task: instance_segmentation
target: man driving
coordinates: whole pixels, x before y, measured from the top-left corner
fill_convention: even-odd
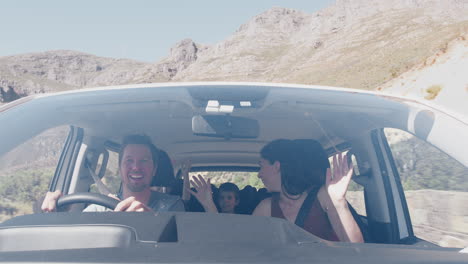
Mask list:
[[[139,212],[152,211],[156,212],[165,211],[185,211],[183,202],[179,197],[152,191],[150,188],[152,180],[156,173],[158,165],[159,150],[151,141],[149,137],[145,135],[129,135],[124,137],[121,149],[119,153],[119,171],[122,182],[122,192],[114,198],[121,200],[113,211]],[[47,193],[41,207],[42,211],[47,212],[55,211],[58,198],[62,196],[61,190]],[[89,212],[111,210],[102,206],[92,204],[83,210]]]

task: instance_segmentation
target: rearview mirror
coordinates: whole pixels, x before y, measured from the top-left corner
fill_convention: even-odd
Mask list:
[[[227,139],[234,138],[257,138],[259,134],[259,125],[257,120],[241,117],[236,117],[228,115],[197,115],[192,117],[192,131],[195,135],[202,136],[215,137],[219,137]]]

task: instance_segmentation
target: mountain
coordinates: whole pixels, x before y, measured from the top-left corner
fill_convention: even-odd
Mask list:
[[[61,50],[0,57],[0,103],[11,101],[25,95],[90,87],[136,83],[183,81],[238,81],[283,82],[337,86],[384,91],[390,93],[423,98],[448,106],[454,110],[468,115],[465,103],[468,98],[466,79],[464,71],[467,67],[468,12],[463,1],[453,0],[440,1],[394,0],[338,0],[334,5],[313,14],[286,8],[275,7],[254,17],[241,26],[227,39],[211,46],[205,46],[188,39],[181,40],[172,47],[167,57],[154,63],[147,63],[126,59],[106,58],[80,52]],[[47,153],[35,156],[48,157]]]
[[[422,62],[412,67],[402,74],[376,88],[391,94],[402,95],[406,97],[424,98],[437,104],[446,106],[456,113],[462,115],[468,116],[468,107],[465,106],[468,101],[468,80],[467,76],[468,62],[468,35],[466,33],[453,40],[433,55],[427,58]]]
[[[338,1],[335,5],[314,14],[307,14],[294,10],[282,8],[274,8],[259,15],[240,27],[230,38],[200,53],[196,62],[190,65],[188,69],[175,76],[174,80],[221,80],[246,81],[284,82],[338,86],[366,89],[372,89],[396,76],[435,53],[450,41],[468,30],[468,18],[466,10],[459,1],[444,2],[444,6],[434,1]]]
[[[465,1],[453,0],[441,1],[397,0],[386,1],[382,0],[337,0],[335,4],[318,12],[310,14],[292,9],[275,7],[256,16],[243,25],[227,39],[211,46],[205,46],[186,39],[179,42],[171,50],[169,56],[155,63],[147,63],[126,59],[103,58],[81,52],[61,50],[0,57],[0,101],[9,101],[24,95],[89,87],[135,83],[182,81],[241,81],[284,82],[349,87],[363,89],[373,89],[387,87],[389,82],[447,47],[448,43],[468,33],[468,14]]]
[[[168,82],[180,71],[184,69],[197,58],[195,53],[203,47],[194,43],[190,40],[183,40],[172,47],[170,56],[155,64],[140,62],[134,60],[106,58],[75,51],[60,50],[25,54],[13,56],[0,57],[0,101],[10,101],[22,96],[38,93],[53,92],[90,87],[114,85],[133,83],[154,82]]]

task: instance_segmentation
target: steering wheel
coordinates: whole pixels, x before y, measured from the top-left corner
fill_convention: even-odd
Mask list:
[[[110,209],[114,210],[117,205],[119,201],[115,199],[105,195],[96,193],[82,192],[84,193],[75,193],[67,195],[60,197],[57,201],[57,209],[71,204],[80,203],[87,203],[100,205]]]

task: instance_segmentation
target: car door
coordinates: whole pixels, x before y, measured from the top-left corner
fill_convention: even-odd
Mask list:
[[[379,158],[379,163],[386,189],[386,193],[393,223],[398,223],[394,227],[392,239],[392,243],[434,245],[459,248],[468,246],[468,213],[466,205],[468,201],[468,185],[466,181],[468,175],[467,156],[462,154],[468,147],[468,141],[466,137],[468,133],[468,125],[460,119],[440,111],[419,105],[410,105],[406,129],[385,128],[374,131],[373,138],[376,153]]]

